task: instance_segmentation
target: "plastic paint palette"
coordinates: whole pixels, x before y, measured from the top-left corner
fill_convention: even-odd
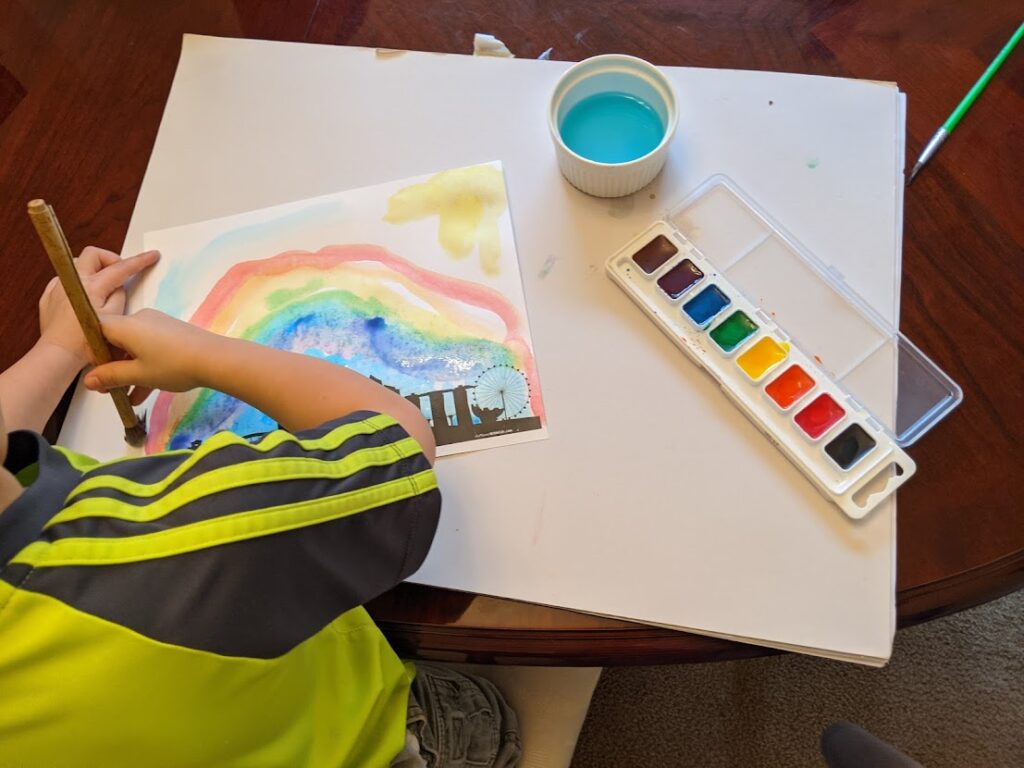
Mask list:
[[[916,465],[903,449],[946,415],[963,399],[959,387],[901,334],[889,326],[830,270],[776,225],[724,176],[711,178],[685,201],[613,255],[606,264],[609,275],[688,357],[708,372],[744,413],[819,489],[851,518],[861,518],[915,473]],[[898,383],[884,372],[898,373]],[[895,413],[892,408],[894,388],[897,393]]]

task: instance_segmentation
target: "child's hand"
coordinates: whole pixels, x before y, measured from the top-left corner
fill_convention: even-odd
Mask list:
[[[115,253],[89,246],[74,262],[91,302],[99,313],[120,314],[124,311],[125,301],[124,284],[132,277],[153,264],[159,259],[158,251],[148,251],[123,260]],[[66,350],[78,364],[79,369],[90,362],[91,354],[72,307],[59,280],[55,277],[47,286],[39,302],[40,330],[40,341]]]
[[[134,386],[129,398],[134,406],[142,403],[153,389],[175,392],[183,392],[203,385],[202,373],[216,354],[216,346],[221,337],[152,309],[144,309],[129,316],[113,315],[101,317],[102,330],[108,341],[126,353],[126,358],[98,366],[85,376],[84,385],[91,390],[106,392],[113,388]]]

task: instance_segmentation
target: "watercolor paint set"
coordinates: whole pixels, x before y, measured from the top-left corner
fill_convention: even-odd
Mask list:
[[[688,357],[711,375],[746,416],[831,500],[853,519],[862,518],[913,474],[917,466],[904,450],[961,402],[962,391],[947,375],[849,288],[837,271],[824,264],[774,222],[728,178],[716,175],[702,184],[693,194],[610,257],[606,265],[609,275]]]

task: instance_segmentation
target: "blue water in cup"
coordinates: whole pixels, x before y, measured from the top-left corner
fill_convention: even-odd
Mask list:
[[[581,157],[601,163],[626,163],[644,156],[658,147],[665,135],[665,126],[655,109],[642,99],[622,91],[598,92],[582,99],[565,114],[559,127],[561,138],[567,147]]]

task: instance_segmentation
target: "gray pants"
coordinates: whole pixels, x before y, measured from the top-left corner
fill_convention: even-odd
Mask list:
[[[421,755],[429,768],[515,768],[522,753],[517,717],[492,682],[433,664],[416,663],[417,672],[410,691],[407,727],[419,741]]]

